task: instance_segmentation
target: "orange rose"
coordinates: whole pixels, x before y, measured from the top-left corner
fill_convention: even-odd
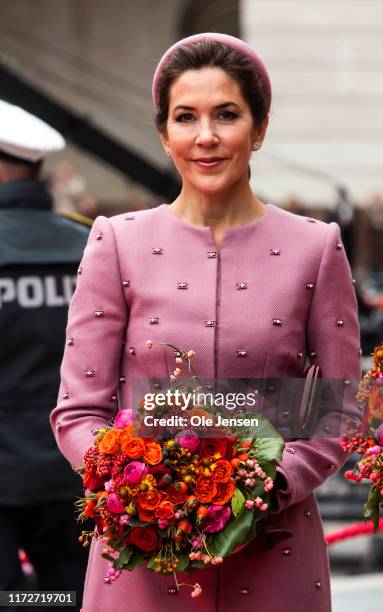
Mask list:
[[[368,421],[371,422],[372,418],[376,418],[382,420],[383,420],[383,390],[375,384],[371,390],[369,394],[368,401],[368,410],[369,412],[368,417]]]
[[[229,502],[233,495],[235,487],[235,482],[231,479],[226,482],[217,483],[217,488],[216,493],[212,499],[212,503],[216,505],[223,505]]]
[[[194,493],[198,498],[200,502],[205,503],[212,501],[213,497],[217,494],[217,484],[209,477],[204,476],[200,475],[196,481],[194,489]]]
[[[155,512],[155,514],[156,518],[163,519],[171,519],[174,515],[174,507],[172,503],[168,501],[163,501],[156,507]]]
[[[153,509],[146,509],[139,507],[138,508],[138,516],[140,521],[142,521],[150,523],[155,522],[156,518],[154,512],[156,511]]]
[[[161,494],[156,490],[152,489],[145,492],[140,493],[137,497],[137,501],[138,507],[144,510],[152,510],[158,506],[162,499]]]
[[[144,459],[148,464],[153,465],[160,463],[162,459],[162,452],[161,447],[158,443],[154,442],[146,442],[144,452]]]
[[[178,488],[178,486],[173,485],[169,487],[163,492],[165,492],[169,500],[170,501],[174,504],[184,504],[186,501],[188,496],[187,489]]]
[[[118,429],[118,437],[119,443],[123,452],[125,452],[125,447],[132,437],[132,427],[133,426],[129,425],[121,429]]]
[[[226,460],[219,460],[216,462],[216,466],[213,470],[211,474],[212,477],[215,482],[227,482],[233,473],[233,469],[230,463]]]
[[[133,438],[127,439],[125,444],[123,450],[128,456],[133,459],[137,459],[142,457],[144,453],[144,442],[142,438],[137,437]]]
[[[106,454],[115,454],[120,448],[118,440],[118,432],[116,429],[112,428],[105,433],[98,445],[100,451]]]

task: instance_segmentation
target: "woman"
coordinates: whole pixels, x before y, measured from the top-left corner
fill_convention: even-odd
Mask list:
[[[134,380],[150,378],[157,389],[174,367],[174,354],[156,345],[147,352],[145,341],[169,342],[197,352],[194,363],[198,373],[205,378],[273,378],[302,376],[306,358],[320,366],[324,377],[348,379],[360,376],[359,334],[355,297],[350,270],[341,244],[339,226],[296,216],[256,198],[249,186],[248,165],[252,152],[259,149],[266,134],[271,98],[270,82],[265,67],[252,48],[240,40],[220,34],[202,34],[182,40],[168,50],[157,67],[153,83],[153,97],[160,139],[182,178],[182,191],[172,204],[132,214],[96,218],[83,259],[77,289],[70,308],[59,401],[50,418],[59,447],[74,467],[81,467],[84,452],[93,442],[92,432],[114,416],[118,390],[121,408],[130,406]],[[277,542],[261,552],[252,544],[215,567],[179,577],[181,581],[201,583],[203,595],[192,600],[187,589],[175,590],[173,578],[161,577],[143,568],[122,575],[113,586],[102,583],[108,564],[100,555],[103,545],[94,541],[91,546],[83,605],[84,612],[132,611],[221,612],[268,609],[272,612],[327,612],[331,610],[328,560],[322,525],[312,491],[343,465],[346,457],[336,438],[289,441],[277,468],[278,475],[269,518],[285,537],[291,529],[294,536]],[[283,425],[285,412],[276,416]]]

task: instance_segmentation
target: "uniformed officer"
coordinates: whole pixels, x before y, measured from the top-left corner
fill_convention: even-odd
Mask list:
[[[37,589],[58,591],[75,590],[80,605],[87,555],[77,540],[83,526],[75,522],[74,500],[82,494],[81,478],[74,472],[57,447],[49,422],[49,415],[56,401],[59,384],[59,370],[64,346],[68,304],[75,288],[77,271],[90,229],[91,221],[77,215],[58,215],[52,211],[52,199],[46,184],[40,178],[42,161],[50,152],[62,149],[65,144],[61,135],[39,119],[20,108],[0,100],[0,591],[20,588],[23,579],[17,552],[21,548],[26,551],[36,571]]]

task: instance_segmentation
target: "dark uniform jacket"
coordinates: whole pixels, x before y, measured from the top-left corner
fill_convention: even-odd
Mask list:
[[[75,287],[78,266],[88,237],[91,222],[57,214],[52,211],[52,200],[44,182],[22,180],[0,185],[0,505],[28,505],[49,500],[73,498],[81,493],[81,480],[58,449],[49,422],[49,415],[56,402],[60,379],[59,370],[64,347],[68,305]]]

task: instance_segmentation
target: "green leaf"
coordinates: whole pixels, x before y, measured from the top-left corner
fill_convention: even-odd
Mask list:
[[[179,563],[176,570],[178,572],[183,572],[188,567],[190,560],[188,554],[184,552],[183,552],[176,555],[179,561]]]
[[[141,565],[144,560],[145,552],[140,550],[136,549],[132,551],[132,555],[128,563],[124,565],[124,569],[127,570],[132,570]]]
[[[133,549],[129,547],[125,548],[123,548],[120,552],[119,557],[115,560],[114,565],[115,568],[122,568],[126,566],[129,562],[133,552]]]
[[[113,557],[110,555],[106,553],[101,553],[101,557],[102,557],[108,560],[113,562],[115,561],[114,557]]]
[[[157,565],[157,564],[155,561],[155,560],[157,557],[157,553],[151,557],[147,562],[146,567],[154,571],[156,569]]]
[[[244,507],[245,502],[245,498],[243,494],[237,486],[234,490],[233,496],[231,500],[231,507],[233,514],[235,517],[239,515],[242,511]]]
[[[247,535],[252,526],[253,518],[253,511],[245,508],[241,514],[235,518],[231,518],[224,530],[219,533],[212,539],[211,548],[214,555],[225,557],[235,550],[236,547],[245,541]]]
[[[375,486],[372,486],[369,492],[368,499],[364,506],[364,516],[365,520],[371,519],[373,523],[374,527],[374,534],[377,531],[379,524],[380,506],[381,496],[378,490]]]

